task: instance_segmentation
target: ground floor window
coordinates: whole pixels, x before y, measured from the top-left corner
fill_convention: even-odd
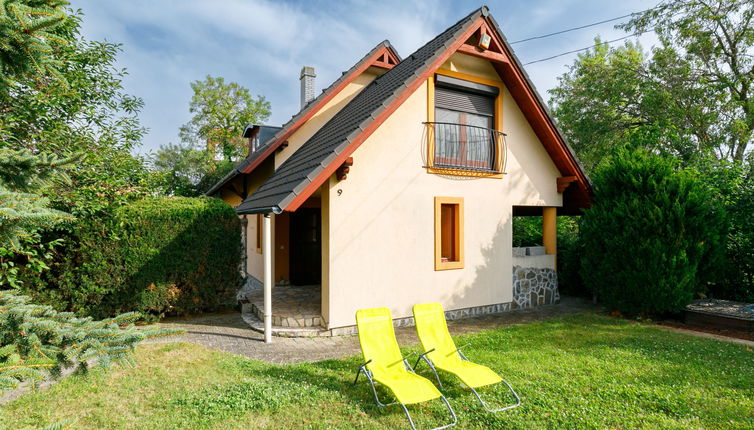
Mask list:
[[[463,198],[457,197],[435,197],[435,270],[441,270],[458,269],[463,268]]]

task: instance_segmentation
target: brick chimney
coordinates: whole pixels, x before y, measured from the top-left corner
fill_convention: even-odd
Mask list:
[[[314,67],[309,66],[305,66],[301,69],[300,78],[300,91],[301,109],[309,102],[315,98],[315,81],[316,75]]]

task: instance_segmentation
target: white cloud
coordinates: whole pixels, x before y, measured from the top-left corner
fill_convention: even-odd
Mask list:
[[[144,98],[146,104],[141,120],[151,131],[145,139],[144,152],[177,139],[178,127],[189,119],[188,106],[191,96],[189,83],[210,74],[238,82],[271,101],[273,113],[269,124],[282,124],[298,110],[298,73],[303,64],[317,67],[319,89],[325,87],[380,41],[389,39],[402,56],[406,56],[480,5],[472,2],[383,0],[356,0],[336,2],[290,2],[259,0],[226,0],[221,2],[201,0],[132,0],[128,2],[92,0],[72,0],[73,6],[84,10],[83,31],[86,38],[123,43],[124,52],[119,56],[119,65],[128,69],[130,73],[124,83],[128,92]],[[630,4],[595,0],[491,1],[490,9],[510,41],[612,17],[653,6],[657,0],[637,0]],[[623,34],[608,25],[514,46],[523,62],[591,44],[594,34],[617,37]],[[541,93],[555,85],[557,77],[572,60],[573,56],[526,67]]]

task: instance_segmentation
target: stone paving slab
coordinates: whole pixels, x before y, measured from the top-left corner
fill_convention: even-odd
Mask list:
[[[251,330],[241,317],[239,312],[198,317],[184,320],[176,319],[165,321],[161,325],[172,328],[181,328],[187,331],[185,335],[156,339],[149,342],[177,342],[181,341],[199,344],[226,352],[272,363],[288,363],[307,362],[341,358],[361,354],[357,336],[342,336],[326,338],[290,338],[274,337],[272,344],[264,344],[264,335]],[[563,296],[560,304],[546,305],[448,322],[449,329],[453,335],[463,334],[510,325],[534,322],[579,312],[599,309],[589,301]],[[400,345],[407,346],[419,344],[413,327],[396,328],[396,336]]]
[[[714,299],[695,300],[684,308],[688,311],[717,315],[745,320],[750,320],[754,321],[754,310],[751,308],[754,304],[750,303],[738,302],[726,300]]]
[[[317,284],[307,286],[275,286],[272,290],[272,322],[273,326],[298,328],[303,327],[317,327],[321,325],[321,287]],[[244,298],[251,306],[251,310],[258,318],[263,319],[264,293],[262,289],[255,289],[246,293]]]

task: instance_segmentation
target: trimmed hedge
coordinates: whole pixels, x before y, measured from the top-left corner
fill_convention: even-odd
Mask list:
[[[213,310],[232,303],[232,298],[242,281],[239,271],[242,255],[240,222],[233,208],[220,200],[208,198],[162,197],[139,200],[118,208],[111,218],[85,220],[78,223],[69,236],[56,264],[45,282],[26,283],[32,295],[59,308],[99,318],[132,311],[160,317],[166,314],[182,314]]]
[[[597,294],[598,299],[610,307],[631,314],[659,314],[679,311],[693,299],[695,293],[700,291],[722,261],[726,220],[722,206],[713,198],[711,192],[690,171],[678,170],[671,159],[646,152],[622,150],[607,164],[597,169],[593,175],[595,191],[593,207],[585,212],[581,225],[582,251],[581,274],[586,286]]]

